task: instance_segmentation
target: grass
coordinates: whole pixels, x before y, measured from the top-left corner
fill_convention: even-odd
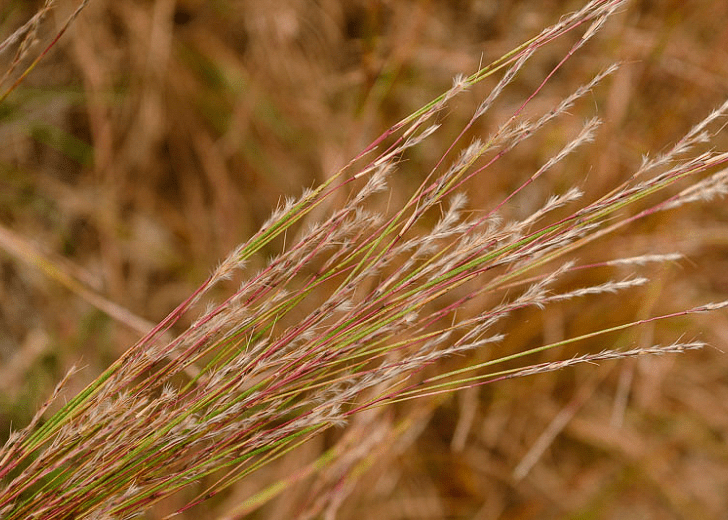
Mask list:
[[[645,304],[639,316],[625,319],[616,307],[605,322],[588,317],[589,307],[576,303],[575,325],[565,337],[522,338],[525,322],[572,301],[596,300],[614,303],[645,290],[648,279],[639,272],[681,258],[672,251],[651,247],[632,255],[609,254],[610,236],[632,237],[641,221],[655,226],[665,211],[682,212],[686,204],[718,198],[725,192],[725,172],[719,169],[728,156],[708,146],[717,139],[727,105],[721,105],[663,151],[646,158],[607,190],[595,195],[589,179],[574,183],[575,157],[597,137],[601,122],[594,117],[558,126],[619,69],[607,65],[549,103],[548,87],[624,3],[591,2],[469,77],[457,76],[451,88],[385,131],[351,161],[300,196],[286,199],[247,241],[233,249],[196,291],[85,387],[69,393],[63,405],[58,397],[78,376],[72,368],[24,429],[13,432],[0,455],[5,482],[0,508],[6,518],[124,517],[155,510],[163,500],[174,511],[198,510],[262,475],[274,483],[231,500],[224,517],[239,517],[291,492],[299,482],[316,491],[290,505],[302,518],[335,511],[375,464],[402,450],[457,389],[464,398],[452,436],[452,451],[463,451],[478,407],[476,393],[506,379],[554,372],[573,365],[702,348],[704,341],[684,339],[682,325],[665,344],[634,332],[724,308],[725,303],[700,303],[655,313]],[[78,296],[137,329],[145,323],[77,280],[60,262],[50,260],[21,235],[6,230],[3,247],[26,263],[40,267]],[[192,133],[212,190],[222,200],[215,221],[221,225],[235,210],[223,201],[229,181],[204,146],[224,155],[240,136],[233,120],[214,118],[215,107],[204,104],[211,125],[231,129],[216,142]],[[583,384],[515,468],[516,478],[524,478],[599,385]],[[516,104],[502,99],[545,46],[563,42],[566,47]],[[551,152],[535,167],[497,169],[511,156],[548,131]],[[461,129],[448,128],[447,109],[488,81],[488,88]],[[331,444],[292,471],[285,466],[300,451],[328,435]],[[121,205],[101,214],[99,235],[116,231],[122,222]],[[97,130],[97,175],[118,166],[104,162],[103,133]],[[110,265],[124,270],[116,245],[100,240]],[[492,182],[503,195],[482,205],[483,185]],[[417,153],[430,160],[412,189],[403,184],[423,162]],[[142,109],[142,122],[153,123],[140,132],[155,141],[154,118]],[[471,135],[495,111],[489,131],[471,141]],[[91,106],[91,128],[104,122],[99,106]],[[272,132],[284,141],[293,135],[276,124]],[[563,176],[546,188],[538,186],[557,171]],[[386,90],[392,77],[387,75],[371,92]],[[431,144],[439,132],[447,134],[442,148]],[[111,197],[122,197],[111,177]],[[223,242],[225,230],[217,230],[215,239]],[[236,106],[221,106],[238,117]],[[519,173],[503,180],[503,171]],[[615,405],[614,421],[623,414]]]

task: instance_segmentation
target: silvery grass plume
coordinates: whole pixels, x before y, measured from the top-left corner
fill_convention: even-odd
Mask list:
[[[727,102],[691,130],[672,149],[646,161],[626,182],[591,203],[574,187],[549,198],[527,218],[506,222],[499,215],[507,203],[578,147],[592,140],[600,122],[589,119],[569,143],[501,202],[483,213],[468,213],[465,184],[558,117],[617,68],[608,67],[537,118],[525,119],[523,110],[567,59],[590,39],[623,1],[592,1],[470,77],[457,77],[448,91],[385,132],[350,163],[319,186],[283,203],[256,234],[225,258],[201,287],[92,383],[48,418],[42,418],[74,371],[68,374],[25,429],[13,432],[0,453],[0,516],[5,519],[128,518],[213,473],[217,480],[184,508],[206,499],[330,427],[344,424],[357,412],[401,401],[612,358],[678,352],[703,346],[698,341],[586,354],[561,361],[505,368],[499,366],[542,351],[673,316],[712,311],[727,305],[726,301],[625,324],[449,371],[430,370],[445,358],[484,349],[495,351],[507,336],[506,317],[521,308],[545,306],[552,302],[629,290],[648,281],[637,275],[562,292],[555,289],[559,276],[590,268],[567,258],[573,251],[646,215],[726,193],[726,170],[713,171],[728,159],[728,153],[708,152],[690,155],[691,150],[713,137],[711,127],[725,117]],[[459,135],[402,207],[375,212],[408,149],[422,144],[439,126],[432,122],[454,96],[497,72],[503,75]],[[461,140],[540,47],[575,30],[583,31],[570,50],[536,89],[491,136],[462,147]],[[286,237],[284,249],[222,302],[208,303],[211,288],[243,271],[249,259]],[[676,260],[676,255],[652,255],[604,261],[601,265],[632,265]],[[168,342],[165,337],[180,319],[205,307],[191,326]],[[457,311],[484,294],[499,303],[470,314]],[[333,205],[334,194],[348,193],[344,204]],[[689,185],[676,193],[668,189],[683,180]],[[324,218],[311,218],[326,209]]]

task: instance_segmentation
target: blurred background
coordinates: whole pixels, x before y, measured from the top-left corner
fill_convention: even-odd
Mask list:
[[[52,51],[0,108],[0,441],[12,427],[25,425],[72,364],[84,367],[69,383],[68,393],[76,393],[186,297],[235,246],[253,233],[281,200],[323,181],[386,129],[448,88],[455,74],[474,72],[584,3],[576,1],[306,0],[92,0]],[[699,352],[591,366],[494,385],[361,415],[348,428],[326,434],[180,518],[535,519],[720,519],[728,509],[728,319],[724,311],[637,328],[622,336],[543,355],[545,361],[606,348],[699,339],[716,346]],[[708,1],[634,0],[609,21],[604,30],[561,69],[531,106],[535,112],[547,110],[612,62],[623,62],[620,70],[570,111],[572,115],[526,142],[468,188],[472,208],[489,208],[524,181],[594,114],[605,119],[596,139],[505,210],[506,216],[524,217],[552,193],[576,183],[590,200],[616,186],[638,168],[643,154],[663,150],[725,100],[728,90],[728,3]],[[728,206],[714,200],[650,218],[579,253],[581,261],[680,251],[683,261],[642,269],[654,283],[625,295],[599,297],[518,314],[507,348],[519,350],[620,323],[727,298],[728,288]],[[401,202],[436,162],[496,81],[490,80],[457,99],[442,117],[443,129],[409,156],[392,182],[391,205]],[[579,35],[572,35],[539,52],[470,135],[485,137],[535,89]],[[0,41],[41,9],[43,1],[0,1]],[[79,2],[61,0],[40,26],[34,56],[49,43]],[[259,507],[244,501],[272,483],[296,475],[283,492]],[[185,503],[184,496],[160,504],[145,517],[157,519]],[[310,465],[328,448],[336,452],[335,462],[318,471]],[[0,64],[6,71],[15,49],[0,53]],[[725,151],[725,137],[713,143]]]

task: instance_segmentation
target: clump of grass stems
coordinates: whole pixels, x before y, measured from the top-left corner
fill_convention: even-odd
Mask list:
[[[647,323],[722,308],[728,303],[714,303],[623,324],[513,354],[497,356],[498,344],[507,341],[507,317],[522,308],[545,306],[553,302],[629,290],[648,281],[639,275],[559,292],[555,285],[561,276],[605,265],[629,265],[676,260],[677,256],[652,254],[580,266],[569,254],[645,216],[727,192],[726,170],[714,171],[728,159],[728,152],[690,153],[713,136],[712,126],[726,115],[728,101],[691,129],[674,147],[645,162],[627,181],[591,203],[576,186],[553,196],[527,218],[506,222],[498,215],[511,200],[576,149],[592,140],[600,120],[590,119],[565,146],[509,195],[485,213],[467,213],[466,182],[485,175],[491,165],[557,118],[617,69],[609,66],[539,117],[525,119],[524,109],[568,58],[589,40],[624,1],[592,1],[470,77],[457,77],[448,91],[386,131],[351,162],[320,185],[281,205],[256,234],[232,252],[199,288],[92,383],[49,417],[43,417],[74,371],[63,379],[26,428],[13,432],[0,453],[0,517],[8,519],[129,518],[208,475],[220,477],[185,508],[210,497],[329,428],[345,424],[356,413],[391,403],[609,359],[680,352],[704,346],[694,340],[622,350],[608,349],[555,362],[527,364],[526,356]],[[498,72],[502,76],[457,137],[403,206],[381,212],[376,209],[409,149],[423,144],[439,127],[433,122],[455,96]],[[583,31],[564,58],[511,116],[487,138],[462,147],[463,138],[540,47],[575,30]],[[206,302],[212,288],[244,271],[249,260],[285,238],[285,248],[221,303]],[[443,359],[484,349],[494,352],[492,359],[456,369],[437,370]],[[167,341],[173,326],[195,311],[200,314],[186,330]],[[486,300],[498,302],[468,314],[467,303]],[[348,194],[341,205],[332,202],[337,194]]]

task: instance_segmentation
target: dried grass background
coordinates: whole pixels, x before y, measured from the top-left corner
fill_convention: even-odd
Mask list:
[[[198,286],[221,258],[258,228],[282,197],[321,182],[385,129],[448,88],[454,75],[473,71],[536,33],[581,2],[377,1],[340,2],[197,0],[93,0],[54,50],[0,109],[0,433],[3,441],[11,425],[25,425],[69,367],[80,360],[86,368],[69,382],[69,395],[82,388]],[[197,508],[184,518],[240,518],[245,499],[269,484],[303,470],[325,450],[339,445],[344,456],[323,472],[312,471],[268,503],[250,513],[249,518],[286,518],[335,514],[337,518],[475,518],[479,519],[586,518],[720,519],[728,508],[728,358],[718,349],[611,363],[512,381],[360,416],[347,429],[331,431]],[[515,218],[527,215],[551,192],[577,181],[592,194],[605,192],[638,166],[643,153],[667,147],[725,98],[728,88],[728,6],[718,2],[631,1],[594,40],[572,58],[535,102],[546,109],[612,61],[624,61],[618,73],[572,110],[572,130],[597,112],[607,121],[595,141],[533,189],[533,206],[526,197],[508,209]],[[719,202],[687,207],[649,219],[578,254],[583,259],[681,251],[685,260],[647,270],[654,283],[625,295],[606,296],[519,314],[519,327],[509,333],[508,348],[521,349],[635,319],[725,298],[728,291],[728,208]],[[538,135],[481,180],[470,194],[474,209],[501,199],[560,148],[564,125]],[[460,98],[446,116],[439,148],[429,143],[414,153],[393,180],[391,205],[397,204],[397,184],[413,187],[458,131],[481,99],[486,85]],[[728,318],[725,311],[643,328],[612,340],[617,344],[671,341],[681,332],[728,349]],[[483,136],[535,87],[567,49],[557,42],[526,67],[489,116],[471,132]],[[0,34],[7,35],[38,11],[43,2],[5,1],[0,12]],[[41,28],[40,42],[56,32],[77,3],[63,0]],[[159,504],[146,518],[158,518],[185,503],[183,498]],[[576,350],[543,355],[545,360],[571,356]],[[601,341],[577,351],[611,347]]]

